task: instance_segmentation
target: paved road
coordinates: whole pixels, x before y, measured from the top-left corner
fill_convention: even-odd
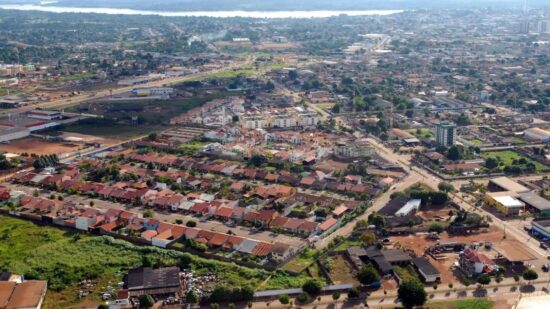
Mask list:
[[[95,95],[90,92],[84,92],[80,95],[68,98],[65,98],[53,101],[35,104],[22,107],[16,109],[4,110],[0,110],[0,115],[9,113],[11,114],[20,113],[39,108],[45,109],[50,108],[61,108],[76,105],[81,103],[108,97],[112,95],[118,95],[129,92],[136,88],[160,87],[163,86],[176,84],[203,77],[220,72],[246,66],[253,62],[252,58],[245,59],[247,60],[232,63],[228,66],[222,68],[194,74],[181,77],[177,77],[158,80],[136,86],[132,86],[103,90],[95,93]]]
[[[539,243],[517,226],[507,221],[503,220],[489,212],[486,211],[481,208],[475,208],[458,194],[452,194],[451,196],[452,200],[462,208],[469,211],[479,212],[483,215],[488,216],[491,218],[494,225],[505,230],[506,234],[512,236],[527,246],[542,261],[546,260],[547,252],[539,247]],[[380,143],[372,139],[368,140],[382,153],[384,158],[394,163],[400,164],[405,167],[409,167],[411,163],[409,158],[404,155],[400,155],[388,149]],[[414,172],[415,172],[422,177],[422,182],[434,189],[437,189],[438,185],[441,181],[440,179],[431,174],[427,171],[415,166],[411,167],[411,175],[415,175]],[[476,200],[471,196],[467,196],[471,199]]]
[[[479,298],[506,299],[509,304],[513,304],[519,300],[520,296],[524,297],[548,294],[543,290],[548,288],[548,278],[536,281],[531,285],[523,285],[520,287],[516,282],[503,282],[499,284],[493,283],[482,289],[478,289],[475,285],[453,289],[441,286],[437,290],[427,289],[428,296],[428,300],[436,302],[441,301],[450,301],[458,299],[474,299]],[[377,291],[367,297],[363,294],[358,300],[347,300],[347,296],[343,293],[337,303],[333,300],[332,295],[327,295],[321,296],[320,300],[316,299],[308,304],[298,306],[301,308],[367,308],[365,305],[365,297],[367,300],[368,308],[393,308],[399,306],[399,302],[394,291],[390,292],[386,295],[381,291]],[[289,308],[289,306],[283,306],[278,300],[274,300],[269,303],[269,308]],[[253,308],[267,308],[266,300],[261,302],[254,302]]]

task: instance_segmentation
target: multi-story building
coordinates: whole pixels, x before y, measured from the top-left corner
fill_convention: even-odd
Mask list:
[[[541,34],[549,34],[550,32],[550,20],[542,20],[537,22],[537,32]]]
[[[436,141],[439,145],[448,147],[454,145],[456,140],[456,127],[454,124],[446,123],[440,123],[436,125]]]
[[[243,116],[241,122],[241,127],[248,129],[280,128],[310,127],[314,127],[319,123],[320,119],[319,115],[317,113],[309,111],[299,111],[294,113],[288,112],[261,115]]]
[[[368,157],[374,155],[374,149],[368,144],[355,141],[340,141],[336,143],[336,144],[333,150],[334,155],[345,158],[353,158]]]

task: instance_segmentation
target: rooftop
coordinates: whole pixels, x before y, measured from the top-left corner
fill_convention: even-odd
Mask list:
[[[153,289],[169,287],[180,287],[180,282],[179,275],[180,269],[177,267],[172,267],[155,269],[147,267],[148,268],[139,268],[130,270],[127,275],[126,282],[128,290],[134,290]]]
[[[530,190],[524,186],[511,179],[507,177],[498,177],[490,180],[490,182],[507,191],[511,191],[519,193],[529,192]]]

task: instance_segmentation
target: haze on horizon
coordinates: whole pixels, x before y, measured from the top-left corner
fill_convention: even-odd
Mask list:
[[[154,3],[148,0],[65,0],[51,1],[29,0],[0,0],[0,4],[39,4],[57,6],[82,7],[100,7],[151,10],[209,11],[234,10],[256,11],[311,10],[366,10],[389,9],[451,9],[491,7],[498,8],[522,8],[525,2],[521,0],[388,0],[384,1],[376,0],[311,0],[299,2],[292,0],[165,0],[160,3]],[[549,0],[529,0],[528,4],[530,8],[550,6]]]

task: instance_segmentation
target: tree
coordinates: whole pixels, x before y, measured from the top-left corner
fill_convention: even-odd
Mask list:
[[[289,70],[288,74],[289,78],[289,79],[294,80],[296,80],[298,76],[298,74],[296,70]]]
[[[288,295],[284,294],[279,297],[279,302],[284,305],[288,305],[290,301],[290,299]]]
[[[461,159],[462,158],[462,154],[459,148],[458,147],[453,145],[454,146],[450,147],[447,153],[447,158],[452,161],[456,161]]]
[[[366,284],[366,285],[370,284],[379,280],[378,273],[372,264],[365,264],[361,269],[357,275],[358,279],[362,284]]]
[[[142,267],[151,267],[153,266],[153,262],[152,261],[147,255],[143,255],[142,258]]]
[[[139,300],[140,308],[144,308],[146,309],[151,308],[154,304],[154,300],[151,295],[141,295],[139,298]]]
[[[454,191],[454,187],[451,183],[445,182],[440,182],[438,185],[438,189],[441,191],[446,192],[450,192]]]
[[[375,244],[376,242],[376,235],[372,232],[368,231],[364,231],[366,232],[363,232],[359,238],[359,239],[363,244],[365,246],[370,246]]]
[[[149,137],[150,140],[155,141],[157,138],[157,134],[155,133],[150,133],[148,137]]]
[[[523,274],[523,279],[527,281],[532,281],[538,279],[538,276],[537,272],[533,269],[527,269]]]
[[[499,163],[497,159],[495,158],[488,158],[485,162],[485,167],[490,170],[492,170],[498,167]]]
[[[306,303],[309,299],[308,293],[304,292],[300,293],[297,297],[297,301],[301,303]]]
[[[332,299],[336,302],[337,302],[341,295],[341,293],[337,291],[335,291],[332,295]]]
[[[143,217],[146,218],[152,218],[154,216],[154,212],[151,210],[147,210],[143,212]]]
[[[309,280],[305,282],[302,287],[303,291],[309,294],[310,295],[316,295],[320,293],[321,291],[322,286],[320,282],[316,280]]]
[[[249,163],[254,166],[259,167],[266,163],[267,161],[267,160],[265,156],[256,154],[251,157]]]
[[[482,274],[477,278],[477,282],[482,285],[487,285],[491,282],[491,278],[486,274]]]
[[[444,231],[444,227],[440,223],[434,222],[429,227],[429,232],[434,232],[438,234],[442,233]]]
[[[427,298],[427,294],[422,283],[416,279],[412,279],[412,280],[403,281],[398,290],[398,298],[401,302],[405,308],[410,309],[416,306],[421,306],[426,302]]]
[[[193,220],[190,220],[186,222],[186,226],[189,227],[195,227],[197,226],[197,222]]]
[[[347,293],[348,298],[358,298],[360,295],[360,293],[358,289],[354,287],[348,290],[348,295]]]
[[[186,293],[186,301],[193,304],[198,302],[199,300],[198,295],[196,294],[194,290],[190,290],[190,291]]]

